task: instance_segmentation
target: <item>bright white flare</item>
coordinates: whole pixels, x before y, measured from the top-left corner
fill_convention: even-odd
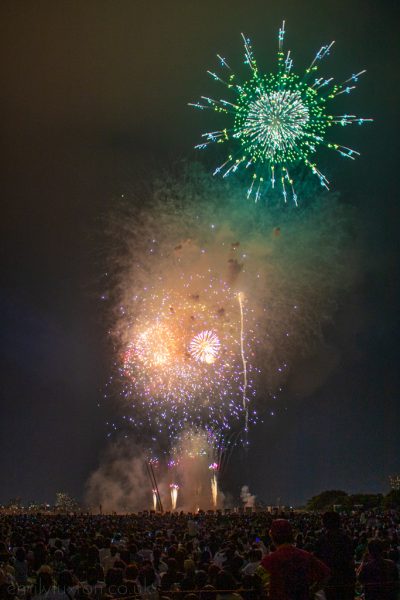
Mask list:
[[[190,353],[195,360],[209,364],[215,363],[220,347],[220,342],[217,336],[213,331],[205,330],[195,336],[190,343],[189,348]]]
[[[309,120],[309,114],[307,106],[302,101],[301,95],[298,91],[285,90],[268,93],[264,91],[249,104],[248,114],[242,131],[252,145],[263,148],[266,157],[270,160],[274,160],[276,151],[286,152],[295,146],[299,137],[304,136],[304,128]]]
[[[178,484],[170,484],[171,498],[171,502],[172,510],[176,510],[178,495],[178,491],[179,487]]]
[[[218,472],[214,471],[211,480],[211,482],[212,504],[215,511],[218,507],[218,484],[217,473]]]

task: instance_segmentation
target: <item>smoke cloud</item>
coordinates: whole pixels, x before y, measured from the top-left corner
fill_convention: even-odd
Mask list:
[[[97,470],[92,473],[87,483],[86,490],[86,505],[96,512],[101,510],[106,513],[114,512],[123,513],[139,511],[151,507],[150,502],[151,486],[146,472],[143,452],[123,442],[110,445]]]
[[[164,510],[172,510],[171,485],[177,485],[177,499],[176,510],[195,511],[220,508],[224,507],[224,495],[218,487],[213,491],[212,481],[218,481],[218,470],[214,472],[210,467],[218,458],[218,451],[204,431],[186,429],[182,434],[177,444],[172,450],[172,458],[168,464],[162,461],[156,462],[153,467],[157,485]],[[109,446],[98,468],[91,474],[86,487],[86,504],[93,512],[116,513],[127,513],[153,509],[153,490],[146,466],[150,456],[145,450],[124,440]]]
[[[323,328],[331,320],[342,299],[358,279],[359,255],[352,210],[335,195],[308,189],[299,190],[300,206],[283,205],[281,199],[270,198],[267,206],[248,201],[241,185],[212,178],[196,165],[187,166],[178,178],[168,175],[156,182],[146,198],[127,203],[115,214],[110,227],[114,248],[110,263],[110,297],[114,312],[112,333],[119,360],[115,391],[126,420],[140,427],[142,437],[148,430],[159,441],[167,423],[173,421],[178,433],[186,425],[222,427],[235,427],[244,416],[240,408],[243,389],[243,357],[249,366],[249,406],[260,413],[267,409],[269,397],[278,391],[295,365],[315,353],[323,341]],[[225,345],[211,369],[195,362],[190,355],[190,339],[202,329],[216,331]],[[238,292],[245,298],[245,357],[240,356]],[[172,334],[160,328],[160,321],[173,327],[173,343],[167,340]],[[215,281],[224,282],[222,293],[215,293]],[[152,409],[150,419],[142,420],[138,415],[149,414],[149,405]],[[233,399],[234,409],[225,399],[227,393]],[[326,373],[336,360],[329,358]],[[166,364],[171,356],[171,370]],[[207,411],[199,412],[201,403]]]
[[[241,489],[241,492],[240,496],[242,501],[245,508],[253,508],[255,505],[256,496],[251,494],[247,485],[243,485]]]

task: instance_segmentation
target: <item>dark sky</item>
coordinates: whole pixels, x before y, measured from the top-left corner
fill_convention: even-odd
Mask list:
[[[318,362],[296,365],[285,395],[286,411],[280,411],[253,432],[252,446],[245,458],[238,456],[237,485],[247,483],[251,490],[268,501],[301,502],[325,488],[343,488],[349,491],[386,491],[388,474],[400,471],[399,444],[398,253],[399,194],[398,175],[398,59],[399,13],[397,0],[308,0],[300,1],[173,0],[3,1],[0,6],[1,120],[1,180],[2,190],[1,237],[4,262],[1,299],[2,331],[1,335],[0,502],[13,496],[52,501],[57,490],[64,489],[79,497],[89,473],[96,466],[105,444],[106,407],[97,408],[113,357],[107,351],[105,326],[97,295],[102,268],[97,256],[101,218],[112,206],[114,198],[145,173],[149,165],[169,163],[173,157],[193,157],[192,148],[205,124],[185,104],[203,94],[214,93],[214,85],[205,74],[219,51],[237,65],[241,60],[241,30],[252,38],[257,58],[266,69],[272,62],[277,30],[283,17],[287,24],[286,46],[291,48],[297,66],[305,66],[322,43],[336,39],[336,49],[325,70],[340,78],[366,67],[369,72],[354,95],[347,98],[346,111],[376,117],[374,125],[346,132],[346,141],[363,153],[356,163],[332,157],[328,167],[336,188],[357,206],[360,224],[368,239],[368,262],[362,280],[326,335],[338,358],[319,387],[296,381],[302,372],[318,379]]]

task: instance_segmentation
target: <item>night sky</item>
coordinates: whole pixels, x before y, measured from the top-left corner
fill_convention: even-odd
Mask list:
[[[356,163],[333,156],[324,157],[320,166],[344,197],[355,205],[366,244],[365,266],[351,296],[346,298],[326,333],[326,349],[294,366],[281,402],[288,410],[280,410],[253,431],[248,455],[237,454],[238,468],[230,478],[234,494],[242,484],[268,502],[300,503],[323,489],[344,489],[350,492],[387,492],[389,474],[400,472],[399,439],[399,280],[398,257],[399,218],[398,147],[399,66],[398,43],[400,17],[397,0],[311,0],[297,1],[160,0],[21,2],[2,0],[0,11],[2,213],[0,222],[4,261],[1,296],[1,327],[0,503],[18,495],[25,500],[53,501],[56,491],[63,490],[82,498],[84,485],[106,446],[107,406],[98,407],[112,364],[103,309],[99,300],[102,273],[101,234],[103,219],[119,195],[131,187],[156,165],[169,165],[174,158],[195,158],[193,147],[206,124],[186,103],[216,91],[205,70],[216,64],[215,55],[219,51],[237,66],[242,61],[241,30],[252,38],[257,59],[266,70],[273,61],[279,24],[286,18],[286,47],[291,49],[296,68],[306,67],[321,44],[336,39],[335,51],[322,72],[340,79],[367,67],[368,71],[354,94],[346,98],[346,112],[375,117],[374,124],[346,130],[346,142],[363,153]]]

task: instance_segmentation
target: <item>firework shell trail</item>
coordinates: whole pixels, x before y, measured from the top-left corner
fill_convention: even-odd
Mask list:
[[[245,412],[245,428],[246,438],[247,440],[248,426],[248,411],[247,388],[248,383],[247,378],[247,362],[245,357],[244,342],[244,324],[243,301],[243,293],[239,292],[237,296],[240,309],[240,350],[243,368],[243,408]]]

